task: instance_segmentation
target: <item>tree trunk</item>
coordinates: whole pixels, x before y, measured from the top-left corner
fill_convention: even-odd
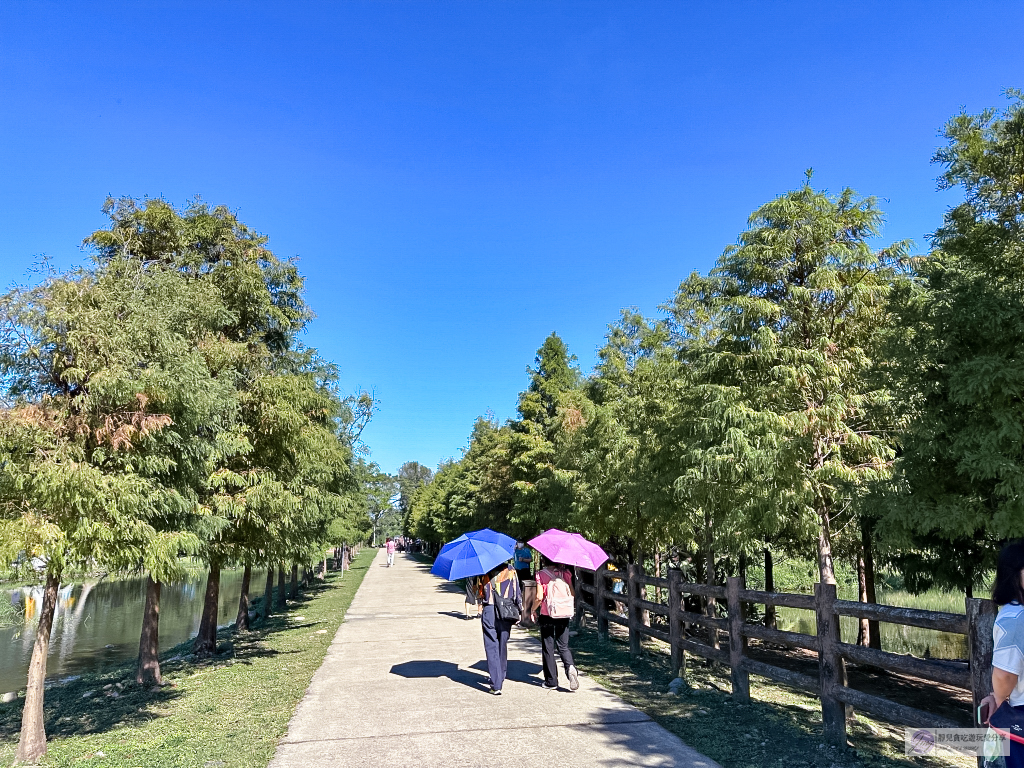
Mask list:
[[[833,561],[829,515],[827,508],[820,508],[819,513],[819,524],[817,544],[817,552],[820,581],[823,583],[836,584]]]
[[[47,746],[44,721],[44,692],[47,658],[60,581],[60,573],[47,573],[45,589],[28,672],[26,697],[23,710],[21,731],[15,762],[35,763],[47,752]]]
[[[773,564],[773,557],[770,549],[766,547],[764,550],[765,592],[775,592]],[[776,609],[774,605],[766,606],[765,617],[765,626],[772,628],[776,628]]]
[[[264,617],[266,618],[273,614],[273,598],[274,576],[274,569],[272,563],[268,563],[264,597]]]
[[[711,526],[711,517],[709,512],[705,510],[705,577],[707,586],[714,586],[715,578],[715,558],[713,542],[713,534]],[[706,616],[715,617],[717,612],[716,598],[708,597],[706,601]],[[719,648],[718,630],[714,627],[708,627],[709,644],[715,649]]]
[[[863,549],[858,555],[857,560],[858,592],[858,601],[865,603],[869,602],[867,592],[865,560]],[[858,628],[856,644],[862,646],[867,647],[869,644],[870,631],[869,626],[869,620],[861,617],[858,621]]]
[[[738,574],[743,581],[744,585],[746,585],[748,563],[746,551],[741,551],[739,556],[738,569]]]
[[[662,557],[660,551],[656,550],[654,556],[654,573],[655,577],[660,578],[662,577]],[[655,587],[655,602],[662,602],[662,591],[660,587]]]
[[[145,604],[140,641],[136,682],[140,685],[162,685],[162,680],[159,659],[159,613],[161,593],[161,583],[154,580],[151,573],[147,575]]]
[[[297,600],[299,591],[298,578],[298,564],[293,562],[291,569],[291,600]]]
[[[286,610],[286,581],[285,570],[283,564],[279,564],[278,571],[278,582],[277,607],[282,610]]]
[[[862,542],[865,571],[865,580],[867,603],[877,603],[876,588],[876,577],[873,559],[872,529],[862,520]],[[868,627],[869,647],[881,650],[879,620],[869,620]]]
[[[246,562],[244,569],[239,602],[239,606],[235,624],[237,630],[249,630],[249,596],[252,568],[251,563]]]
[[[198,633],[192,651],[197,655],[213,655],[216,651],[217,628],[219,597],[220,567],[219,563],[211,563],[205,595],[203,613]]]

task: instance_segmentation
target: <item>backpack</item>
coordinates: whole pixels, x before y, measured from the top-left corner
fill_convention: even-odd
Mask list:
[[[572,618],[575,613],[575,600],[568,583],[563,579],[564,570],[544,569],[550,578],[545,588],[545,604],[548,616],[554,619]]]
[[[521,614],[520,609],[515,600],[516,589],[518,589],[518,583],[513,575],[511,579],[507,578],[498,580],[494,580],[490,581],[492,602],[494,606],[496,618],[506,621],[517,623],[521,620]],[[514,597],[505,598],[501,594],[501,584],[506,581],[511,581],[510,591]]]

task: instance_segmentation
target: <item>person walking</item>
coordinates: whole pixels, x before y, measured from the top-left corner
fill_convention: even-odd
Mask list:
[[[394,538],[389,537],[386,542],[387,558],[387,563],[388,567],[393,567],[396,548],[396,542]]]
[[[501,618],[502,609],[496,604],[500,601],[510,602],[520,614],[523,610],[522,595],[518,579],[513,569],[506,563],[500,565],[478,580],[480,587],[478,596],[483,606],[481,617],[481,626],[490,682],[490,694],[501,695],[504,681],[507,675],[507,645],[512,626],[517,623],[516,619]]]
[[[993,692],[984,698],[980,705],[980,721],[999,731],[1009,732],[1024,724],[1024,542],[1019,541],[1004,545],[998,559],[992,599],[999,609],[993,625],[992,682]],[[1024,745],[1011,736],[1009,756],[1005,758],[1005,768],[1024,768]]]
[[[523,541],[517,541],[514,553],[514,558],[515,568],[521,590],[524,582],[532,579],[532,575],[531,570],[533,558],[533,550],[528,547]]]
[[[570,690],[575,692],[579,687],[578,675],[569,646],[569,621],[575,610],[575,595],[572,582],[572,573],[568,567],[551,561],[542,554],[541,561],[543,567],[535,576],[537,591],[531,614],[540,609],[539,623],[542,646],[543,688],[548,689],[558,688],[558,669],[556,653],[563,663]]]
[[[478,582],[480,577],[468,577],[465,581],[465,619],[469,620],[479,618],[481,608],[478,597],[480,586]],[[470,607],[473,606],[472,613]]]

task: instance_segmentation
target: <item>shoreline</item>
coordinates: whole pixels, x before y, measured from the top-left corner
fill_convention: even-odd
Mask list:
[[[344,575],[332,571],[324,583],[313,583],[296,600],[249,632],[219,631],[217,655],[201,660],[191,655],[191,640],[161,652],[164,686],[143,689],[134,683],[135,663],[126,663],[104,673],[88,674],[46,691],[46,717],[49,751],[39,765],[120,768],[153,765],[201,768],[212,761],[240,768],[265,768],[315,670],[319,667],[376,550],[365,549]],[[23,698],[0,706],[0,765],[10,765],[16,751]]]

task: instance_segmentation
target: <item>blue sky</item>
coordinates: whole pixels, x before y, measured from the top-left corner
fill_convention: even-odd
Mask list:
[[[1019,3],[347,2],[20,2],[0,3],[0,284],[22,281],[38,254],[66,267],[84,259],[78,243],[103,222],[100,209],[106,195],[161,196],[179,205],[194,196],[233,208],[283,256],[298,256],[317,318],[304,339],[340,366],[345,389],[374,388],[381,409],[365,436],[375,460],[390,472],[409,459],[429,465],[460,453],[475,417],[490,409],[501,419],[511,417],[536,350],[550,331],[559,331],[586,370],[620,308],[633,305],[653,314],[690,270],[707,270],[758,205],[800,183],[804,169],[814,167],[816,186],[877,195],[888,218],[884,241],[912,238],[921,250],[956,193],[934,191],[937,168],[929,164],[942,124],[958,110],[1002,106],[1005,87],[1024,86],[1023,8]]]

